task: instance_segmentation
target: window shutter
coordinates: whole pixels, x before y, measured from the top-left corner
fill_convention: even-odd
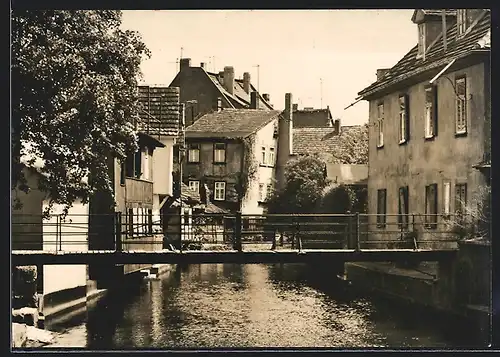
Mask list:
[[[401,224],[402,224],[403,220],[402,218],[403,210],[403,188],[399,188],[398,203],[398,223]]]
[[[407,94],[404,95],[405,115],[405,137],[406,141],[409,141],[410,137],[410,104],[409,95]]]
[[[433,86],[432,93],[432,112],[433,128],[433,132],[434,136],[438,136],[438,95],[437,86]]]
[[[434,184],[431,186],[433,191],[432,193],[433,197],[433,208],[432,206],[433,212],[431,213],[436,214],[437,214],[438,210],[437,211],[438,206],[437,189],[437,184]],[[437,222],[437,217],[435,217],[434,218]]]

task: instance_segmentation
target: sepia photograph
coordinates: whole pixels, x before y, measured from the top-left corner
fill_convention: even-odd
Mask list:
[[[492,350],[491,163],[491,9],[118,10],[47,10],[10,8],[11,143],[10,240],[11,256],[11,351],[81,351],[353,350]]]

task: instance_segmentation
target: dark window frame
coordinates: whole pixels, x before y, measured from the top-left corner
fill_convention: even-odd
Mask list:
[[[455,81],[454,86],[456,100],[455,101],[455,136],[467,136],[468,132],[468,105],[467,98],[468,94],[467,87],[467,77],[464,73],[463,75],[459,75],[455,77]],[[459,130],[459,121],[460,113],[459,103],[462,103],[463,107],[464,107],[463,112],[464,113],[462,118],[460,118],[463,122],[464,131]],[[464,82],[464,94],[462,99],[458,92],[458,84],[462,79]]]
[[[403,145],[407,143],[410,139],[410,99],[409,94],[403,93],[398,96],[398,130],[398,139],[399,145]],[[402,122],[401,115],[402,112],[401,107],[401,101],[403,101],[404,125],[404,134],[402,128],[403,120]],[[401,136],[402,132],[404,135],[404,137]]]
[[[387,189],[378,189],[377,192],[377,228],[386,228],[387,220]]]
[[[200,163],[201,149],[201,145],[198,143],[192,143],[188,144],[187,158],[187,162],[190,163],[195,164]],[[192,160],[191,153],[193,149],[193,151],[195,150],[198,152],[197,159],[196,161]]]
[[[227,162],[227,144],[222,142],[217,142],[213,144],[213,163],[216,164],[226,164]],[[216,152],[219,151],[223,151],[224,155],[224,160],[222,161],[216,161]],[[216,147],[219,146],[223,147],[223,149],[219,148]]]
[[[398,191],[398,227],[401,229],[408,229],[409,225],[409,186],[401,186]]]
[[[429,229],[436,229],[438,221],[438,184],[434,183],[425,186],[425,227]]]
[[[438,134],[438,89],[436,85],[429,85],[424,88],[425,97],[424,106],[425,104],[424,111],[424,136],[425,140],[433,140]],[[427,106],[431,107],[431,111],[430,115],[431,115],[430,121],[432,125],[432,129],[430,134],[427,133],[427,124],[428,120],[427,115]],[[427,95],[430,91],[430,101],[428,101],[428,97]]]

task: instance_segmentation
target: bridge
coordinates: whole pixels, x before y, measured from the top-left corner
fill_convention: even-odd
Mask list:
[[[457,237],[437,217],[433,218],[408,215],[403,221],[400,215],[385,215],[385,221],[378,220],[376,215],[350,214],[254,215],[204,214],[178,217],[178,221],[163,217],[161,222],[131,216],[123,217],[118,213],[97,221],[90,216],[54,217],[30,224],[26,218],[13,220],[13,238],[12,265],[109,264],[158,264],[241,263],[307,263],[323,261],[351,262],[358,261],[438,261],[451,258],[457,253]],[[27,244],[31,247],[23,249]]]

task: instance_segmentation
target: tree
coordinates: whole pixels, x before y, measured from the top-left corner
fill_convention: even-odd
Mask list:
[[[332,153],[337,161],[344,164],[368,164],[368,125],[365,124],[358,129],[350,129],[340,134],[339,143],[336,147],[336,151]]]
[[[124,159],[127,154],[138,149],[133,123],[138,113],[138,99],[137,86],[140,73],[140,64],[143,56],[149,56],[149,52],[137,32],[120,30],[122,12],[113,10],[92,11],[82,10],[65,11],[53,10],[15,10],[12,14],[12,138],[13,162],[11,184],[12,189],[17,188],[25,192],[29,191],[23,169],[24,165],[32,166],[37,158],[42,160],[37,188],[47,193],[50,199],[49,210],[56,203],[63,204],[68,209],[78,197],[85,204],[95,192],[112,193],[112,181],[109,175],[107,164],[110,158]]]
[[[315,156],[304,156],[297,159],[289,161],[285,168],[285,184],[283,189],[275,192],[270,198],[268,205],[270,213],[300,213],[311,212],[322,197],[324,188],[329,184],[326,173],[326,165],[324,161]]]

